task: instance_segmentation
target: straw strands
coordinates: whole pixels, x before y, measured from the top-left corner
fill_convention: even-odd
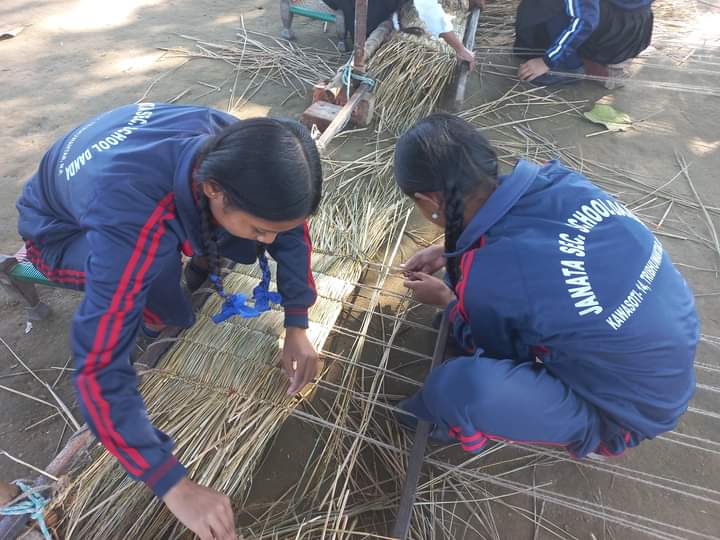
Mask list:
[[[382,110],[383,123],[381,127],[395,133],[400,133],[437,108],[443,93],[452,80],[457,62],[455,55],[449,48],[429,43],[427,39],[395,33],[376,53],[371,59],[368,66],[369,72],[377,79],[378,85],[376,92],[377,107]]]
[[[383,123],[381,127],[397,134],[406,129],[436,109],[445,90],[452,81],[457,63],[455,52],[441,39],[432,39],[427,33],[419,36],[396,32],[375,54],[368,63],[368,72],[379,81],[376,92],[377,108],[383,110]],[[449,6],[444,2],[445,11],[454,15],[453,24],[456,33],[462,39],[467,17],[467,6],[461,6],[458,10],[456,5],[464,2],[451,2]],[[402,8],[400,18],[402,28],[422,27],[414,7],[410,3]]]
[[[167,52],[168,58],[205,59],[225,62],[233,66],[234,80],[228,110],[233,110],[239,108],[252,98],[269,81],[279,84],[291,90],[290,97],[294,96],[305,97],[308,88],[324,77],[331,78],[335,73],[334,66],[342,62],[339,53],[335,52],[296,46],[291,42],[247,29],[243,23],[237,34],[237,39],[215,43],[185,35],[180,37],[194,42],[194,49],[178,48],[160,48]],[[248,81],[243,89],[237,88],[241,77]]]

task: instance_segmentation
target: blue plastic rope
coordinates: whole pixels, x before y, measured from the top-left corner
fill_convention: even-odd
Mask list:
[[[48,500],[36,493],[31,492],[31,488],[19,480],[12,482],[19,487],[23,493],[27,495],[28,499],[19,502],[11,506],[0,507],[0,515],[10,516],[13,515],[23,515],[27,514],[38,523],[41,532],[46,540],[53,540],[45,522],[44,513]]]
[[[353,72],[352,56],[348,61],[343,68],[342,81],[346,89],[347,99],[350,100],[350,83],[352,79],[365,83],[372,89],[377,81],[371,78],[361,74]]]
[[[213,322],[217,324],[223,322],[233,316],[237,315],[243,318],[253,318],[271,309],[272,304],[282,304],[282,297],[279,293],[270,291],[271,271],[266,255],[262,253],[258,255],[258,262],[262,272],[262,277],[260,283],[254,288],[252,298],[255,305],[248,305],[246,295],[239,293],[227,295],[222,286],[220,278],[215,274],[211,274],[210,279],[215,285],[220,296],[225,299],[220,312],[212,317]]]

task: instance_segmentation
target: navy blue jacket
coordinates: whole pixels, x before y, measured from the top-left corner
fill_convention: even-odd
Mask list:
[[[653,0],[563,0],[565,14],[570,18],[568,26],[555,39],[553,43],[544,56],[545,63],[552,68],[564,62],[568,56],[574,54],[598,26],[600,15],[600,1],[608,1],[622,9],[631,10],[650,5]]]
[[[129,360],[142,319],[143,308],[150,285],[167,262],[177,261],[180,248],[202,255],[204,251],[199,212],[192,194],[191,174],[196,155],[207,138],[238,120],[233,116],[208,108],[147,103],[122,107],[101,115],[67,134],[46,153],[35,176],[28,182],[18,203],[20,235],[40,246],[54,244],[72,235],[85,234],[91,250],[85,268],[85,295],[74,318],[71,335],[76,369],[74,380],[86,422],[108,450],[115,455],[132,477],[143,480],[161,497],[186,472],[172,455],[172,440],[151,425],[136,384],[136,375]],[[286,326],[308,327],[307,310],[316,298],[310,266],[311,249],[306,225],[279,235],[268,250],[278,263],[278,288],[284,299]],[[247,239],[247,252],[255,255],[258,245]],[[59,261],[48,260],[50,268]]]
[[[448,308],[456,339],[469,350],[483,348],[487,356],[525,361],[540,356],[548,370],[584,398],[598,407],[608,421],[649,438],[673,428],[687,407],[695,386],[693,362],[700,331],[692,292],[654,235],[621,204],[576,172],[554,161],[542,167],[521,160],[511,175],[502,178],[498,188],[470,222],[459,239],[457,255],[461,256],[461,277],[456,286],[457,299]]]

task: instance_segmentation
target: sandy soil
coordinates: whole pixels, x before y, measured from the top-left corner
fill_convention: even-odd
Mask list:
[[[12,253],[19,245],[14,204],[24,181],[32,174],[46,148],[64,132],[97,113],[139,99],[154,80],[148,100],[170,100],[190,88],[180,101],[227,109],[230,87],[231,67],[220,62],[194,61],[161,78],[182,61],[165,58],[157,48],[188,44],[177,34],[188,34],[214,41],[233,38],[242,16],[253,29],[277,34],[279,27],[278,9],[274,0],[209,0],[201,3],[184,0],[132,0],[110,3],[81,0],[5,0],[0,7],[0,29],[30,24],[17,38],[0,42],[0,107],[4,124],[0,137],[4,158],[0,167],[0,253]],[[563,146],[577,146],[578,154],[644,174],[657,187],[677,174],[676,150],[689,157],[692,179],[706,205],[720,207],[720,184],[715,180],[720,166],[720,139],[717,128],[718,98],[631,87],[611,92],[589,82],[566,90],[568,97],[593,100],[605,98],[635,118],[652,117],[628,133],[585,138],[598,129],[577,117],[562,117],[535,124],[535,128]],[[713,536],[720,536],[716,506],[604,476],[578,473],[575,464],[537,471],[537,482],[552,480],[579,497],[611,500],[617,508],[652,508],[661,519]],[[46,381],[53,383],[68,359],[68,326],[80,295],[52,289],[40,293],[53,310],[51,319],[37,324],[26,336],[23,307],[0,291],[0,336]],[[46,465],[68,434],[57,417],[33,426],[53,412],[46,407],[0,390],[0,449],[37,466]],[[715,490],[720,489],[720,453],[694,450],[656,440],[643,445],[623,460],[621,464]],[[715,292],[720,289],[715,273],[681,268],[697,293],[704,335],[720,335],[720,319]],[[705,388],[699,390],[692,405],[717,416],[688,413],[677,430],[687,435],[720,441],[718,392]],[[237,113],[243,116],[266,114],[299,115],[308,103],[297,97],[284,102],[288,91],[271,85]],[[645,536],[587,523],[587,519],[566,510],[548,507],[546,515],[580,538],[633,538]],[[705,247],[665,237],[662,241],[676,262],[699,267],[717,267],[717,256]],[[0,347],[0,384],[47,398],[40,386],[25,374],[6,350]],[[508,82],[474,76],[469,89],[469,104],[498,94]],[[716,80],[702,74],[684,74],[676,71],[644,70],[644,78],[700,85]],[[299,20],[294,24],[302,42],[329,47],[332,33],[322,34],[320,25]],[[0,480],[32,476],[28,469],[0,456]],[[697,360],[720,368],[715,349],[702,343]],[[260,478],[287,477],[282,467],[297,465],[288,460],[261,472]],[[698,381],[708,387],[720,387],[719,373],[698,370]],[[74,401],[67,374],[58,381],[59,394],[70,404]],[[506,538],[532,538],[532,530],[517,529],[508,521]],[[684,216],[704,237],[708,234],[701,216]],[[277,444],[283,456],[294,438],[281,436]],[[692,194],[682,177],[673,184],[679,193]],[[196,81],[222,86],[220,91],[205,95],[209,89]]]

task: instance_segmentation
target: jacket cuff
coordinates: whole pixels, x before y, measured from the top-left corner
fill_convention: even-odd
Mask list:
[[[157,497],[162,497],[185,476],[187,472],[184,466],[172,455],[155,469],[148,472],[144,481]]]
[[[284,327],[295,327],[307,329],[309,325],[308,312],[307,308],[301,308],[285,307],[285,316]]]
[[[555,67],[557,67],[557,61],[555,61],[551,60],[547,53],[545,54],[544,54],[542,58],[546,65],[551,69]]]

